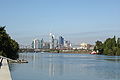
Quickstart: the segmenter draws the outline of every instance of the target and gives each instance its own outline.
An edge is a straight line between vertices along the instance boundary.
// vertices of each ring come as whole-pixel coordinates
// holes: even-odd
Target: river
[[[120,57],[116,56],[108,56],[100,55],[82,54],[74,54],[56,53],[20,53],[20,59],[25,59],[29,61],[29,63],[20,64],[16,63],[9,64],[10,69],[12,78],[14,80],[120,80]]]

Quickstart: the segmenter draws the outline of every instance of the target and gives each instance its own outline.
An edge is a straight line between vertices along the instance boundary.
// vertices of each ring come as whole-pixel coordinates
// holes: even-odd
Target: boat
[[[9,58],[8,62],[11,63],[28,63],[28,61],[23,59],[21,61],[20,59],[16,60],[10,60]]]
[[[18,60],[18,63],[28,63],[28,61],[23,59],[22,60]]]
[[[97,54],[97,52],[95,51],[93,51],[89,54]]]

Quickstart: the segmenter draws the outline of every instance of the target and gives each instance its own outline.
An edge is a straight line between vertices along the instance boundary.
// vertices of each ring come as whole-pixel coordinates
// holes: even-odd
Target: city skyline
[[[66,49],[71,48],[72,48],[71,44],[72,45],[70,41],[65,39],[63,36],[59,36],[59,38],[57,38],[54,34],[50,33],[49,36],[49,40],[47,41],[44,40],[44,38],[40,39],[34,39],[31,44],[27,45],[20,45],[20,48],[24,48],[22,47],[26,48],[27,47],[35,49],[63,49],[68,48]],[[31,46],[30,47],[30,45],[31,45]]]
[[[0,0],[0,7],[1,13],[0,18],[0,26],[2,26],[6,25],[7,32],[11,35],[10,36],[21,44],[29,45],[33,39],[38,38],[40,39],[43,38],[48,41],[47,37],[49,36],[49,33],[52,33],[56,35],[61,35],[65,37],[68,40],[75,44],[84,42],[88,43],[93,44],[98,40],[104,41],[107,38],[115,36],[120,37],[120,33],[119,35],[120,29],[120,4],[119,6],[120,1],[118,0],[99,0],[101,1],[95,0],[29,0],[19,0],[21,1],[16,0],[12,0],[8,1],[4,0]]]

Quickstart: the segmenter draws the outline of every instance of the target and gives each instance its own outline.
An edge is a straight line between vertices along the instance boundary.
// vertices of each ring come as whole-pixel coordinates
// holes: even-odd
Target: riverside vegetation
[[[14,59],[18,59],[19,57],[18,52],[19,48],[19,44],[9,36],[9,33],[8,35],[5,29],[5,26],[1,27],[0,28],[0,55],[8,58]]]
[[[118,38],[116,39],[115,35],[113,38],[109,38],[104,41],[105,42],[97,41],[95,45],[94,50],[100,54],[114,56],[120,56],[120,38]]]

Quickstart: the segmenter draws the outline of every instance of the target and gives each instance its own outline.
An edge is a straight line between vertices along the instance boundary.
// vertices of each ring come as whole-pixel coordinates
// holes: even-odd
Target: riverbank
[[[8,64],[7,59],[3,59],[2,64],[0,71],[0,80],[12,80],[9,68]]]
[[[60,51],[56,50],[51,51],[53,50],[49,51],[49,53],[67,53],[80,54],[88,54],[92,52],[92,50],[58,50]]]
[[[37,52],[42,52],[55,53],[75,53],[82,54],[80,53],[84,54],[82,53],[87,54],[88,54],[92,52],[92,50],[88,50],[80,49],[21,49],[20,48],[19,53],[30,52],[30,53]]]

